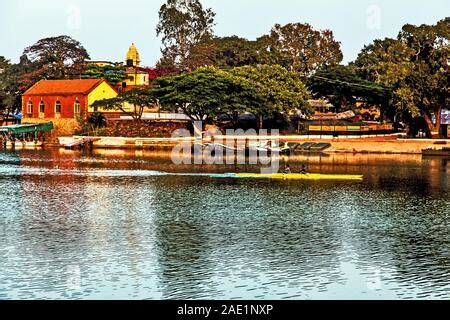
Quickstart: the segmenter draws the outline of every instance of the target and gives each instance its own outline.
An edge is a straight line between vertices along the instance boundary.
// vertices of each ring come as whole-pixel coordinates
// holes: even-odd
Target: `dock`
[[[75,138],[63,140],[65,141],[60,141],[60,143],[65,147],[63,148],[71,150],[78,149],[86,148],[88,147],[92,147],[94,142],[100,140],[100,138],[94,137],[81,137],[77,138],[73,137]]]
[[[45,139],[45,134],[53,130],[54,126],[52,122],[47,123],[29,124],[18,124],[0,127],[0,134],[4,147],[10,147],[14,149],[16,145],[24,147],[29,146],[36,146],[34,147],[42,146]]]

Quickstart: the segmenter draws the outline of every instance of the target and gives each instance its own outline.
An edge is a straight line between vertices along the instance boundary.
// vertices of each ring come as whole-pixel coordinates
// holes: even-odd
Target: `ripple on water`
[[[450,280],[448,247],[450,243],[448,217],[448,174],[437,166],[404,158],[408,165],[390,160],[389,165],[373,164],[356,167],[369,178],[362,183],[239,181],[210,178],[211,167],[201,168],[205,174],[196,176],[169,176],[163,173],[171,166],[148,158],[69,155],[59,157],[52,153],[0,153],[0,201],[4,205],[0,212],[0,299],[85,299],[89,298],[186,299],[315,299],[341,298],[449,299]],[[337,156],[330,160],[323,159],[323,170],[342,172],[356,170],[349,157],[344,161]],[[223,167],[220,172],[234,171]],[[333,161],[340,163],[336,168]]]

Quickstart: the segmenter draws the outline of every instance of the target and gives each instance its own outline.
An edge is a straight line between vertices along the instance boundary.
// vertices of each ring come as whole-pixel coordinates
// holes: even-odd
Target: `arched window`
[[[27,114],[32,114],[33,109],[33,105],[32,101],[29,101],[27,104]]]
[[[55,104],[55,113],[61,113],[61,103],[58,99]]]
[[[39,104],[39,111],[40,113],[44,113],[45,111],[45,105],[44,101],[41,100]]]
[[[74,114],[78,115],[79,113],[80,115],[81,109],[80,103],[77,99],[74,104]]]

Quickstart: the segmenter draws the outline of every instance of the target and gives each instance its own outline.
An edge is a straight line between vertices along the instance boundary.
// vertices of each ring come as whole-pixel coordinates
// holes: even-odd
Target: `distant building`
[[[134,43],[129,47],[125,60],[126,67],[125,71],[127,76],[123,82],[121,87],[125,90],[129,90],[136,87],[143,86],[147,86],[150,84],[149,75],[147,72],[143,71],[140,67],[141,60],[140,55]]]
[[[127,77],[122,85],[122,86],[128,90],[135,87],[144,86],[148,86],[150,83],[149,78],[149,74],[135,67],[127,67],[125,71],[127,76]]]
[[[100,67],[107,67],[105,66],[111,67],[115,66],[115,63],[108,61],[96,61],[93,60],[89,61],[85,61],[86,65],[94,65]]]
[[[335,112],[335,108],[328,100],[322,99],[311,99],[307,101],[311,106],[316,114],[330,113],[334,113]]]
[[[25,122],[29,119],[72,119],[76,118],[82,114],[87,114],[96,111],[91,105],[98,100],[116,97],[118,92],[104,79],[84,79],[82,80],[40,80],[22,95],[22,110],[23,118]]]
[[[141,62],[140,57],[140,55],[134,43],[132,43],[132,44],[129,48],[128,52],[127,52],[125,60],[126,66],[131,67],[139,67]]]

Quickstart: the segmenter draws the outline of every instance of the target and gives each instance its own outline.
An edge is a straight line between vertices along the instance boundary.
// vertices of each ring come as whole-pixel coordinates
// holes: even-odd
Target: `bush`
[[[87,120],[87,121],[92,127],[95,130],[106,126],[107,121],[103,114],[98,112],[95,112],[89,116]]]

